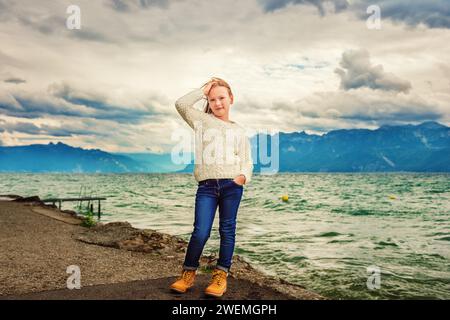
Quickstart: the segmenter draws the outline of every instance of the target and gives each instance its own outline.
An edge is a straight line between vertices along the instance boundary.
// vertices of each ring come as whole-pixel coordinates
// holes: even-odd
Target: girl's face
[[[229,94],[227,88],[222,86],[214,86],[210,91],[208,97],[209,106],[215,116],[220,118],[228,114],[230,107],[233,102],[233,98]]]

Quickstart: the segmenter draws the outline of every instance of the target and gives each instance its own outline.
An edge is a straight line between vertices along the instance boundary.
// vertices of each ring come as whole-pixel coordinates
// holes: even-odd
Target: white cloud
[[[189,90],[199,86],[212,76],[218,76],[230,81],[236,98],[230,118],[254,129],[273,129],[285,131],[318,131],[349,127],[371,127],[383,119],[372,119],[381,115],[382,105],[389,110],[386,120],[410,118],[443,115],[438,121],[449,124],[447,94],[450,76],[439,66],[446,65],[450,52],[450,34],[448,29],[409,28],[383,20],[382,30],[368,30],[364,21],[347,10],[321,16],[313,5],[290,6],[266,14],[258,1],[168,1],[153,6],[129,1],[123,10],[106,1],[78,1],[82,14],[82,31],[65,29],[66,8],[72,2],[43,0],[20,6],[11,1],[2,1],[3,10],[0,16],[0,78],[2,87],[0,91],[0,114],[26,119],[36,124],[43,119],[68,126],[87,121],[105,135],[100,139],[81,135],[66,138],[67,143],[79,146],[100,144],[105,150],[121,151],[170,150],[170,129],[185,126],[173,107],[174,101]],[[395,74],[394,85],[400,79],[410,81],[409,97],[398,97],[389,92],[358,91],[351,94],[338,91],[340,79],[335,73],[344,52],[362,48],[370,52],[370,67],[382,65],[385,71],[379,78],[392,80],[388,73]],[[28,143],[33,136],[16,135],[18,143]],[[3,82],[7,78],[25,79],[21,84]],[[299,117],[301,111],[318,114],[318,117]],[[19,98],[29,102],[25,107]]]
[[[393,74],[385,72],[382,65],[371,66],[369,51],[365,50],[350,50],[343,53],[340,65],[343,69],[336,67],[335,72],[341,77],[341,88],[346,90],[363,87],[388,91],[401,91],[407,93],[411,88],[410,82],[399,78]]]

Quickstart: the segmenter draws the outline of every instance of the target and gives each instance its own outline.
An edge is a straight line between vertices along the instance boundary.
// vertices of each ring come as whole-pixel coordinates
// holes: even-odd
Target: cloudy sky
[[[31,0],[0,0],[0,145],[22,145],[60,141],[77,147],[101,149],[112,152],[168,152],[175,143],[171,138],[173,130],[190,130],[173,107],[175,100],[214,76],[223,78],[231,84],[235,97],[230,118],[254,132],[269,130],[289,132],[298,131],[321,134],[334,129],[351,128],[376,128],[383,124],[419,123],[430,119],[450,126],[450,1],[338,0],[332,1],[310,0],[118,0],[79,1]],[[81,29],[69,29],[66,25],[69,5],[77,5],[80,9]],[[367,8],[375,3],[381,10],[380,29],[374,28],[373,10],[367,14]]]

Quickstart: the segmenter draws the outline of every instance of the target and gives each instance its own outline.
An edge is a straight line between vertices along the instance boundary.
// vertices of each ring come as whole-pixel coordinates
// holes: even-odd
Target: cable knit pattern
[[[181,116],[195,132],[196,140],[194,176],[197,181],[201,181],[206,179],[235,178],[242,173],[246,178],[245,184],[248,184],[252,178],[253,164],[249,140],[245,134],[245,128],[234,122],[227,122],[220,119],[211,114],[206,113],[193,107],[196,102],[206,98],[201,88],[194,90],[178,99],[175,103],[176,108]],[[227,151],[228,155],[232,155],[234,161],[231,162],[226,159]],[[237,139],[230,139],[230,134],[235,135]],[[212,148],[210,144],[214,146],[221,146],[218,148]],[[205,154],[212,156],[205,159]]]

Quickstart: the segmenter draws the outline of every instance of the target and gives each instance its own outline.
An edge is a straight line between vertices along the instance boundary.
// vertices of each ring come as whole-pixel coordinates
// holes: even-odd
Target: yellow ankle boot
[[[213,271],[212,278],[209,285],[205,290],[205,294],[217,297],[220,297],[226,292],[227,288],[227,277],[228,273],[223,270],[217,268]]]
[[[184,293],[190,288],[194,285],[194,282],[196,274],[196,270],[183,270],[181,275],[175,282],[171,284],[170,288],[175,291],[180,293]]]

